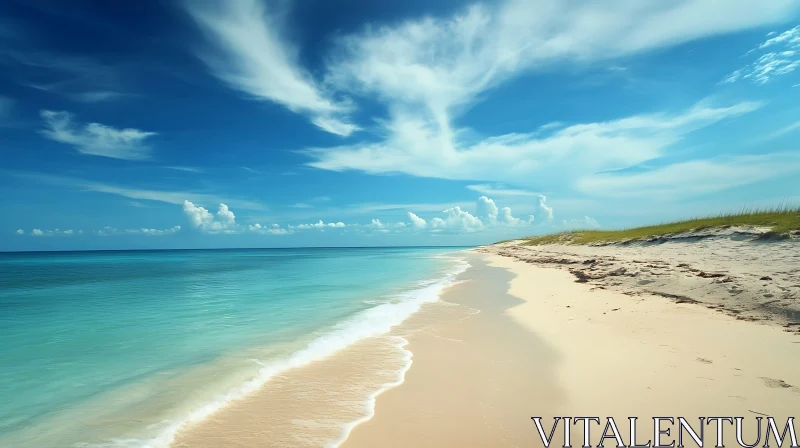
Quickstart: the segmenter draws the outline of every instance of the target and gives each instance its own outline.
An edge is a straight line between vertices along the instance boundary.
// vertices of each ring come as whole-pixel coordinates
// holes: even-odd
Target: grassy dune
[[[661,236],[677,233],[712,228],[722,228],[734,226],[757,226],[770,227],[773,234],[787,234],[792,231],[800,231],[800,208],[782,207],[768,210],[744,211],[738,213],[715,216],[629,229],[617,230],[580,230],[534,237],[525,238],[523,245],[564,244],[588,244],[602,242],[614,242],[627,240]]]

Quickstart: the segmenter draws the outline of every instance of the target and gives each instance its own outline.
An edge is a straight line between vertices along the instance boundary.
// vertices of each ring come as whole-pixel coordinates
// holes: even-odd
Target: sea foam
[[[419,310],[426,303],[438,301],[440,293],[455,282],[455,278],[471,266],[466,260],[454,257],[443,257],[451,260],[453,267],[444,276],[418,284],[416,288],[394,296],[392,300],[365,310],[336,325],[328,332],[310,341],[307,346],[282,359],[259,362],[262,366],[254,377],[185,414],[182,418],[166,421],[152,427],[158,434],[148,439],[117,438],[98,444],[79,444],[74,446],[84,448],[168,448],[173,442],[179,430],[188,425],[200,422],[231,403],[256,391],[276,375],[326,358],[361,340],[385,334]],[[385,384],[369,396],[365,403],[366,415],[356,421],[344,423],[340,437],[328,443],[329,448],[337,447],[346,440],[353,428],[374,416],[375,397],[389,388],[402,384],[406,373],[411,365],[411,352],[403,348],[408,342],[398,336],[398,343],[404,354],[404,365],[397,375],[396,381]]]

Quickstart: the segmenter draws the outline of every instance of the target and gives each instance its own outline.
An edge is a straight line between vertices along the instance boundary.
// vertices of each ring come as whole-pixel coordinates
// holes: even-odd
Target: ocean
[[[260,388],[273,377],[333,355],[352,344],[385,333],[420,309],[423,303],[437,301],[439,292],[469,266],[455,248],[319,248],[295,249],[132,251],[0,254],[0,447],[160,448],[169,446],[179,428],[196,423]],[[365,416],[377,390],[364,397]],[[354,422],[339,422],[345,429]]]

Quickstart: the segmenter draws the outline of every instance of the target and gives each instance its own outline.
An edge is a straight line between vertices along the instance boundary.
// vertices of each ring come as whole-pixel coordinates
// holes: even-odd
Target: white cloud
[[[547,200],[546,196],[542,195],[538,195],[538,202],[536,211],[534,214],[534,218],[538,217],[540,221],[541,220],[550,221],[553,219],[553,211],[552,207],[549,207],[546,202]]]
[[[15,232],[17,233],[15,234],[22,235],[25,233],[23,229],[19,229]]]
[[[768,135],[765,139],[777,138],[787,134],[791,133],[800,129],[800,119],[783,127]]]
[[[497,221],[502,224],[512,226],[519,225],[523,222],[521,219],[513,217],[511,214],[511,209],[508,207],[503,207],[500,211],[497,217]]]
[[[587,217],[589,216],[585,216],[581,219],[563,220],[562,225],[566,228],[571,230],[582,229],[597,229],[601,227],[599,223],[593,218]]]
[[[139,235],[158,236],[171,235],[181,231],[181,225],[177,225],[170,228],[163,229],[145,228],[118,229],[114,227],[108,226],[103,227],[102,229],[95,232],[98,236],[127,235]],[[79,233],[83,233],[81,230]]]
[[[215,48],[214,52],[204,53],[202,57],[214,74],[232,88],[245,93],[256,99],[271,101],[282,105],[294,112],[309,115],[315,125],[330,133],[347,136],[359,128],[345,121],[342,115],[350,109],[347,103],[335,101],[298,63],[297,51],[280,36],[279,22],[275,14],[269,14],[264,4],[257,0],[218,1],[211,7],[187,0],[185,6],[190,14],[202,29]]]
[[[535,192],[519,189],[510,189],[501,185],[481,184],[477,184],[475,185],[467,185],[467,189],[481,193],[485,195],[498,196],[539,196],[540,194]]]
[[[738,0],[734,6],[721,0],[637,2],[618,0],[598,4],[575,0],[509,0],[493,6],[474,5],[451,17],[411,20],[392,26],[368,27],[362,32],[340,38],[326,80],[340,89],[375,96],[386,104],[390,116],[381,122],[384,141],[328,148],[311,148],[306,151],[314,167],[331,170],[358,170],[370,173],[405,173],[417,176],[473,180],[508,180],[528,185],[543,174],[561,173],[564,168],[573,176],[629,166],[661,155],[665,148],[679,140],[682,134],[754,108],[747,104],[718,108],[699,105],[679,115],[656,114],[636,116],[616,121],[574,126],[559,130],[552,126],[523,134],[501,135],[476,143],[464,141],[461,137],[470,133],[453,125],[454,118],[491,88],[526,71],[545,71],[561,65],[586,65],[705,37],[781,21],[795,6],[791,0],[778,0],[767,5],[751,0]],[[727,14],[714,13],[724,7]]]
[[[117,100],[118,99],[134,96],[130,94],[113,91],[109,91],[89,91],[70,95],[68,96],[78,101],[89,103],[93,103]]]
[[[76,178],[35,173],[26,173],[12,172],[11,174],[17,177],[33,180],[40,183],[58,186],[65,186],[91,192],[97,192],[111,194],[138,200],[148,200],[178,205],[182,205],[187,198],[191,201],[206,203],[217,203],[224,202],[234,207],[252,210],[261,210],[265,207],[260,203],[253,201],[221,197],[216,195],[186,191],[169,191],[124,187]]]
[[[146,160],[150,158],[151,149],[145,143],[147,139],[158,134],[130,128],[118,129],[98,123],[89,123],[82,127],[73,123],[73,115],[67,112],[43,110],[40,113],[46,128],[40,132],[46,137],[58,142],[74,146],[77,151],[84,154],[128,160]]]
[[[450,230],[473,232],[483,228],[483,222],[478,218],[457,206],[443,211],[446,217],[438,222],[435,228],[440,228],[443,221],[445,227]]]
[[[168,235],[176,233],[181,230],[181,226],[177,225],[167,229],[154,229],[150,228],[130,229],[126,230],[126,232],[131,233],[139,233],[141,234],[158,236],[163,235]]]
[[[180,171],[195,173],[203,173],[205,172],[201,169],[193,167],[185,166],[165,166],[164,168]]]
[[[337,228],[343,228],[347,226],[341,222],[332,222],[326,223],[321,220],[317,221],[319,222],[308,224],[301,224],[293,227],[302,230],[312,229],[316,229]]]
[[[738,186],[750,184],[778,176],[800,173],[800,153],[773,153],[758,155],[742,155],[690,161],[676,163],[644,172],[625,174],[599,174],[585,178],[578,184],[578,188],[588,194],[602,196],[657,197],[663,199],[677,199],[692,195],[711,193]]]
[[[481,196],[478,200],[476,206],[476,214],[479,218],[483,219],[487,219],[493,221],[497,219],[498,212],[498,208],[493,200],[485,196]]]
[[[424,229],[427,225],[426,221],[418,216],[412,212],[408,212],[407,214],[409,219],[411,222],[411,226],[415,229]]]
[[[779,34],[769,33],[775,37],[769,38],[754,49],[748,52],[746,56],[752,53],[767,49],[773,49],[758,57],[756,61],[733,72],[722,80],[721,84],[733,83],[740,80],[748,80],[759,85],[765,84],[776,77],[790,73],[800,67],[800,25]]]
[[[183,204],[183,210],[193,227],[212,233],[228,233],[235,230],[236,226],[235,217],[234,213],[224,203],[220,203],[216,217],[203,207],[195,205],[186,199]]]
[[[29,235],[34,236],[70,236],[75,234],[76,232],[70,229],[66,230],[55,229],[51,230],[43,230],[36,228],[34,228]],[[15,233],[19,234],[23,234],[25,232],[20,229]]]
[[[278,224],[274,224],[271,226],[263,226],[258,223],[248,226],[248,230],[251,232],[263,234],[284,235],[294,233],[294,231],[290,229],[281,228]]]
[[[744,102],[725,107],[716,107],[702,102],[678,114],[643,114],[611,121],[574,125],[546,133],[512,134],[488,138],[475,144],[460,144],[451,132],[443,132],[435,123],[425,122],[418,118],[407,117],[401,122],[391,122],[388,140],[377,143],[306,150],[306,154],[315,159],[310,165],[318,168],[339,171],[352,169],[374,174],[403,172],[414,176],[466,180],[482,179],[526,185],[554,182],[569,184],[582,177],[598,172],[622,169],[664,155],[667,148],[676,143],[686,134],[724,119],[752,112],[760,107],[760,103]]]

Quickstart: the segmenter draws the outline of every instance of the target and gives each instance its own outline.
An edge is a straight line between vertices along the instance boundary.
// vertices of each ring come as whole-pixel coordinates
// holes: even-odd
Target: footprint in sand
[[[774,388],[789,389],[797,393],[800,393],[800,388],[791,385],[782,380],[778,379],[774,379],[765,377],[761,377],[762,381],[764,382],[766,386],[770,388]]]

